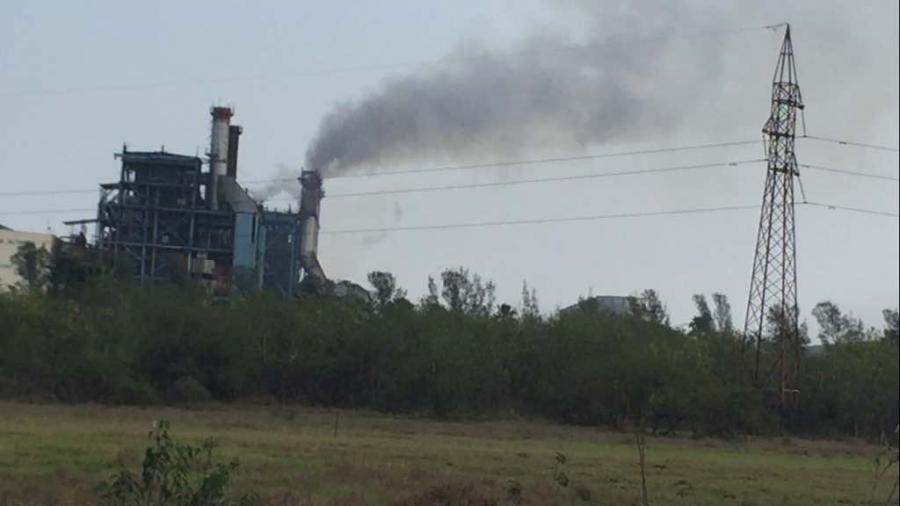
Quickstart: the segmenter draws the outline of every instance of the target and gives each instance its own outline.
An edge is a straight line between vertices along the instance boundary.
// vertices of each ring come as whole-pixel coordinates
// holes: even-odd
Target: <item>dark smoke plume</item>
[[[475,159],[517,156],[530,152],[579,150],[587,146],[672,127],[678,115],[660,101],[652,88],[666,85],[653,80],[653,73],[666,47],[666,37],[617,37],[600,34],[599,12],[587,2],[573,2],[585,19],[598,21],[578,43],[567,37],[543,34],[527,37],[515,50],[497,53],[481,47],[462,49],[444,61],[407,76],[387,80],[378,89],[360,99],[340,104],[322,119],[316,137],[307,152],[306,167],[322,171],[325,176],[348,170],[427,160],[449,160],[463,162]]]
[[[358,100],[342,103],[322,119],[317,136],[307,152],[306,166],[328,175],[359,167],[372,167],[431,159],[462,161],[558,150],[568,151],[672,125],[675,116],[648,92],[647,73],[652,71],[665,46],[663,38],[614,38],[592,33],[577,44],[560,35],[532,35],[512,51],[495,53],[481,47],[461,49],[444,61],[408,75],[387,80],[378,89]]]

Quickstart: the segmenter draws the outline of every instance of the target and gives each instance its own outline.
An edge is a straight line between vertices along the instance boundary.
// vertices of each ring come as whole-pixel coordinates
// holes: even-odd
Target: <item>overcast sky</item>
[[[453,149],[417,152],[415,158],[388,157],[362,170],[389,170],[759,139],[769,108],[771,78],[783,32],[760,27],[791,21],[809,134],[897,146],[898,132],[898,5],[896,1],[709,2],[517,1],[505,0],[305,2],[66,2],[5,0],[0,5],[0,192],[39,190],[90,190],[118,176],[114,155],[125,141],[132,150],[165,149],[186,154],[204,153],[208,142],[209,105],[226,104],[236,108],[235,122],[243,126],[239,179],[250,181],[271,178],[283,166],[298,170],[323,118],[339,104],[357,104],[397,83],[440,75],[442,67],[486,55],[501,84],[508,60],[546,54],[546,50],[592,44],[594,68],[584,84],[565,74],[582,91],[601,81],[612,91],[587,90],[590,103],[564,105],[588,112],[601,135],[574,139],[547,117],[551,135],[533,135],[531,127],[516,130],[515,149],[499,150],[455,145]],[[342,199],[337,194],[370,190],[476,183],[756,159],[764,156],[759,144],[709,150],[444,173],[327,180],[322,212],[321,262],[330,276],[363,283],[368,270],[391,270],[414,297],[423,293],[428,274],[437,276],[444,267],[465,266],[498,284],[499,299],[517,304],[523,279],[535,288],[543,309],[566,305],[587,294],[627,295],[645,288],[658,289],[678,325],[693,315],[691,294],[723,291],[731,299],[738,325],[742,324],[756,235],[758,211],[478,228],[355,234],[328,234],[339,230],[550,218],[756,204],[761,200],[764,165],[754,164],[650,175]],[[831,299],[878,327],[882,308],[898,304],[898,219],[801,206],[797,211],[799,296],[804,317],[818,300]],[[897,213],[898,183],[803,169],[802,180],[809,200]],[[95,207],[96,192],[0,198],[0,223],[17,229],[66,233],[62,220],[93,216],[91,211],[8,215],[12,212]],[[898,177],[898,154],[798,139],[798,162]],[[507,97],[490,95],[477,104],[509,104]],[[595,106],[607,99],[618,108]]]

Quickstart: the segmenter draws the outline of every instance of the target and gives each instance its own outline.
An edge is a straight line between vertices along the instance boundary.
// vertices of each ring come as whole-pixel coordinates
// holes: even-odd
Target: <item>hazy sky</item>
[[[571,139],[565,131],[540,132],[519,128],[510,151],[474,146],[417,155],[413,161],[388,157],[372,169],[430,168],[464,162],[556,156],[756,139],[768,114],[771,78],[782,34],[759,27],[791,21],[809,134],[897,146],[898,129],[898,5],[896,1],[710,2],[517,1],[505,0],[305,2],[50,2],[3,1],[0,5],[0,192],[35,190],[90,190],[117,177],[118,166],[112,155],[127,141],[129,148],[203,154],[208,142],[209,105],[226,103],[236,108],[235,122],[243,126],[239,179],[250,181],[273,177],[281,166],[299,169],[322,118],[340,104],[356,103],[394,83],[440,75],[444,66],[487,55],[498,86],[486,86],[477,106],[512,103],[499,94],[510,85],[506,70],[538,53],[547,64],[547,50],[591,44],[594,75],[541,77],[566,80],[566,89],[601,82],[620,93],[609,108],[596,105],[611,96],[603,90],[580,90],[590,103],[564,103],[570,118],[584,111],[605,138]],[[536,289],[543,309],[569,304],[587,293],[625,295],[651,286],[660,292],[678,324],[687,322],[693,313],[691,294],[723,291],[731,298],[737,325],[742,324],[756,234],[758,211],[480,228],[357,234],[328,234],[337,230],[548,218],[751,204],[760,202],[765,170],[762,164],[638,176],[371,197],[337,198],[338,194],[371,190],[474,183],[754,159],[764,156],[760,144],[711,150],[438,174],[329,179],[323,204],[320,258],[329,276],[363,283],[368,270],[390,270],[415,297],[424,292],[427,277],[451,266],[465,266],[498,283],[500,300],[517,303],[523,279]],[[802,207],[797,210],[799,295],[805,318],[816,301],[829,298],[879,327],[881,308],[898,304],[898,219]],[[802,181],[810,201],[898,212],[898,183],[804,170]],[[6,214],[17,211],[94,208],[97,192],[0,198],[0,223],[19,229],[67,231],[60,222],[94,213]],[[798,161],[897,177],[898,154],[798,140]]]

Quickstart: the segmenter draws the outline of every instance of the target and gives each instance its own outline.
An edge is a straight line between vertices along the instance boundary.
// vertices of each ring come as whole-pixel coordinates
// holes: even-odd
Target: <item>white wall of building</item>
[[[0,228],[0,291],[4,291],[17,285],[22,279],[17,273],[12,261],[12,257],[16,254],[20,245],[27,242],[33,242],[38,249],[42,247],[51,252],[56,239],[54,235],[43,233],[22,232],[9,229]]]

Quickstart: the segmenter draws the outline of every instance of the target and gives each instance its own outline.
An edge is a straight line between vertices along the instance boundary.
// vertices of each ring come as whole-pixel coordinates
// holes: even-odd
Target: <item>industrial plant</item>
[[[211,139],[207,163],[200,157],[160,151],[131,151],[126,146],[115,156],[122,162],[117,182],[101,184],[96,218],[65,222],[70,225],[96,224],[96,248],[109,258],[118,271],[130,272],[140,282],[157,279],[189,278],[204,283],[215,295],[225,295],[233,291],[274,290],[286,297],[303,293],[326,295],[369,297],[364,289],[348,282],[333,282],[327,278],[317,256],[320,203],[324,195],[321,176],[316,171],[303,171],[297,183],[303,185],[298,212],[270,210],[254,199],[238,181],[238,153],[242,127],[231,123],[234,112],[230,107],[212,107],[211,112]]]

